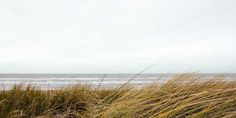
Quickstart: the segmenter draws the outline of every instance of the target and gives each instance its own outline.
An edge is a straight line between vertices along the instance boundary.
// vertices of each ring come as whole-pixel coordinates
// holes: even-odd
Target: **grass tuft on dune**
[[[228,80],[223,77],[214,77],[213,79],[207,80],[200,76],[195,74],[183,74],[175,77],[165,83],[160,83],[158,82],[138,88],[126,85],[121,88],[108,89],[100,87],[95,89],[88,85],[78,85],[61,89],[53,90],[40,90],[39,88],[28,85],[16,85],[10,90],[4,90],[0,91],[0,116],[3,118],[13,117],[18,118],[32,118],[30,117],[47,118],[56,117],[63,118],[89,118],[93,117],[98,118],[148,118],[181,118],[185,117],[194,118],[202,118],[206,117],[217,118],[219,117],[230,118],[236,117],[236,81]]]

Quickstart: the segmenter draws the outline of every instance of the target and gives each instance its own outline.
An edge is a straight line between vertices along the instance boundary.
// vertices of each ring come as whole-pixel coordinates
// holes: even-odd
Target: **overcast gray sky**
[[[158,62],[155,66],[146,72],[155,72],[160,73],[167,72],[191,72],[195,71],[202,72],[236,72],[236,0],[0,0],[0,73],[125,73],[136,73],[153,63]]]

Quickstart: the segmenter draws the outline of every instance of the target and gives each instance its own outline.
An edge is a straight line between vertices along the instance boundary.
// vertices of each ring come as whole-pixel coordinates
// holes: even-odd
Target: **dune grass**
[[[42,118],[118,118],[181,118],[185,117],[192,118],[202,118],[206,117],[213,118],[220,118],[218,117],[231,118],[236,117],[236,82],[231,80],[227,80],[222,77],[216,77],[210,80],[204,80],[201,76],[190,74],[184,74],[175,77],[162,85],[157,82],[140,88],[137,88],[126,85],[121,88],[107,89],[101,87],[95,89],[88,85],[78,85],[56,90],[40,90],[40,89],[29,85],[25,86],[23,84],[14,86],[11,90],[6,90],[0,91],[0,114],[1,118],[33,118],[35,117]]]

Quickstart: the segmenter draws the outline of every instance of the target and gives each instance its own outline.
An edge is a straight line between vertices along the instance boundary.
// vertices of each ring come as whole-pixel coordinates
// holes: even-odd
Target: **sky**
[[[149,66],[155,63],[155,65],[148,69],[146,73],[177,73],[192,72],[215,73],[236,73],[236,1],[234,0],[0,0],[0,73],[137,73]]]

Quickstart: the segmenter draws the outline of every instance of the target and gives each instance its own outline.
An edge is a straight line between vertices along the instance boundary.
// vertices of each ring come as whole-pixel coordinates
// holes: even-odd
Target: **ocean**
[[[130,80],[129,85],[136,86],[141,86],[146,85],[150,83],[157,82],[163,83],[173,78],[180,74],[0,74],[0,89],[9,89],[13,87],[13,85],[22,83],[26,85],[29,84],[38,87],[42,89],[55,89],[65,87],[69,87],[78,84],[87,84],[93,86],[91,87],[96,87],[99,85],[102,87],[108,88],[113,87],[118,87],[126,83]],[[204,76],[205,80],[219,75],[223,75],[225,77],[229,79],[233,79],[236,78],[236,74],[233,73],[229,74],[199,74],[199,76]]]

